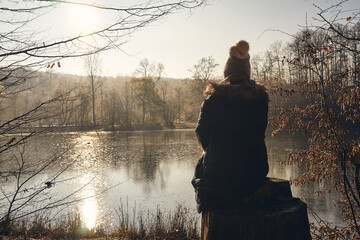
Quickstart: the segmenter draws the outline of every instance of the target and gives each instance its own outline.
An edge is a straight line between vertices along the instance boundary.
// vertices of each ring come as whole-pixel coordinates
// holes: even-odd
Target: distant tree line
[[[203,58],[189,70],[193,76],[188,79],[168,79],[163,77],[164,65],[160,63],[150,63],[148,59],[141,60],[132,77],[109,78],[100,76],[101,60],[97,57],[91,56],[86,58],[84,66],[88,75],[83,77],[60,74],[55,74],[52,68],[45,72],[38,72],[20,86],[16,86],[16,90],[10,87],[5,92],[12,92],[11,96],[3,99],[0,103],[2,109],[1,122],[5,122],[32,109],[38,103],[47,99],[57,99],[52,103],[47,105],[46,110],[42,112],[42,116],[22,126],[45,127],[71,126],[86,127],[98,125],[110,130],[127,130],[151,128],[174,127],[175,123],[192,123],[196,122],[203,97],[202,93],[207,83],[215,78],[215,70],[218,65],[212,57]]]
[[[311,29],[306,29],[295,34],[293,40],[284,45],[280,40],[273,43],[268,50],[261,54],[253,56],[251,60],[252,66],[252,77],[260,81],[269,86],[284,84],[293,86],[300,79],[310,83],[316,79],[316,74],[307,67],[316,61],[315,57],[307,55],[308,51],[312,51],[320,54],[324,53],[327,57],[323,65],[324,71],[324,77],[329,77],[334,72],[340,72],[345,69],[350,72],[346,84],[351,85],[360,84],[360,57],[357,51],[360,48],[359,43],[350,39],[341,39],[341,36],[334,34],[329,34],[327,31],[320,29],[315,30]],[[337,25],[347,34],[357,39],[360,34],[360,23],[353,25]],[[331,43],[342,42],[335,47]],[[326,38],[326,43],[324,44],[324,38]]]
[[[310,98],[304,98],[302,94],[304,85],[310,86],[318,80],[318,71],[317,67],[322,69],[321,73],[323,78],[329,79],[335,74],[346,74],[344,86],[360,86],[360,67],[359,42],[354,40],[360,38],[360,22],[354,24],[345,24],[335,23],[334,27],[340,29],[341,33],[351,37],[349,38],[344,38],[336,32],[329,32],[329,29],[317,28],[306,28],[295,34],[290,42],[286,43],[279,41],[274,42],[267,51],[261,54],[254,55],[251,59],[252,73],[252,78],[263,83],[268,89],[273,96],[272,101],[273,105],[279,104],[283,104],[287,105],[291,104],[304,105],[314,100]],[[290,94],[296,92],[291,101],[283,97]],[[321,66],[315,65],[319,63],[319,55],[324,55]],[[282,92],[281,96],[273,93],[280,89],[287,90]],[[311,91],[307,96],[311,98]]]

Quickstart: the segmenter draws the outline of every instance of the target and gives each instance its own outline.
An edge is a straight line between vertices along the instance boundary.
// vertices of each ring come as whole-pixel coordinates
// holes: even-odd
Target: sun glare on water
[[[81,170],[83,173],[79,181],[80,185],[83,187],[80,198],[83,199],[80,205],[80,216],[83,222],[88,229],[92,229],[96,227],[98,214],[98,202],[96,196],[96,189],[94,183],[94,176],[90,170],[93,165],[93,161],[95,154],[93,145],[96,138],[90,136],[82,135],[75,140],[75,151],[82,153],[80,157],[83,161],[82,160]]]
[[[89,198],[84,201],[81,207],[81,214],[84,223],[88,229],[92,229],[95,227],[96,223],[98,208],[97,204],[96,199],[92,197],[93,198]]]

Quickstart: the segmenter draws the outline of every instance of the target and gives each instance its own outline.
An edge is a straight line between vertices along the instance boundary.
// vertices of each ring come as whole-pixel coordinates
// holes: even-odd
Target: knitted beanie
[[[225,65],[224,71],[224,75],[225,81],[236,82],[242,81],[243,80],[250,79],[250,56],[248,52],[249,50],[249,43],[243,40],[241,40],[234,45],[236,46],[232,46],[229,51],[229,57]]]

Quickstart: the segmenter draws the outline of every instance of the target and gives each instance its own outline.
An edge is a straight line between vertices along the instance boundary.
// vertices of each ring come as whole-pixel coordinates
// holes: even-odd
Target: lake
[[[202,152],[195,135],[194,130],[182,130],[141,131],[131,132],[89,132],[49,133],[36,137],[26,145],[24,157],[29,164],[28,169],[37,168],[50,159],[57,157],[57,160],[42,173],[29,180],[22,190],[24,195],[36,189],[42,189],[41,195],[25,208],[17,213],[17,217],[43,207],[59,206],[51,211],[51,216],[56,217],[77,210],[88,227],[92,228],[97,225],[116,226],[117,222],[116,210],[122,205],[128,208],[130,212],[134,209],[145,212],[155,212],[158,207],[165,212],[172,211],[180,204],[190,209],[191,214],[197,215],[193,189],[190,183],[194,172],[194,168]],[[290,152],[305,148],[307,144],[306,140],[292,136],[281,136],[271,139],[269,131],[266,138],[270,169],[269,177],[283,178],[288,180],[301,175],[303,171],[295,166],[278,164],[287,159]],[[294,196],[302,199],[319,216],[333,224],[341,224],[341,215],[339,210],[334,204],[337,199],[337,195],[317,196],[316,192],[326,186],[313,184],[305,187],[291,187]],[[15,188],[15,182],[13,178],[1,183],[3,192],[10,191]],[[1,214],[7,209],[2,204],[7,199],[0,197]],[[310,220],[315,219],[309,211]],[[46,181],[49,187],[44,189]]]

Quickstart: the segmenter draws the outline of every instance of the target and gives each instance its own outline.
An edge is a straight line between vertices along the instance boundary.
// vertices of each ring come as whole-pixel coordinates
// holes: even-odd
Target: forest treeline
[[[45,105],[46,111],[34,112],[28,120],[24,122],[23,126],[41,127],[52,126],[76,126],[83,127],[97,124],[107,129],[122,129],[126,130],[168,126],[172,127],[179,123],[196,123],[201,103],[204,98],[202,93],[208,81],[221,81],[221,77],[215,76],[219,65],[211,56],[200,59],[190,70],[191,77],[187,79],[172,79],[163,77],[165,66],[160,63],[151,62],[147,59],[141,60],[132,77],[99,77],[101,64],[98,56],[86,58],[84,66],[88,76],[80,76],[57,74],[54,70],[60,63],[51,64],[45,72],[22,70],[11,74],[11,79],[2,83],[0,93],[0,123],[5,123],[9,120],[27,113],[43,102],[50,101]],[[305,87],[311,87],[312,82],[319,77],[314,75],[314,71],[307,66],[311,66],[316,59],[307,54],[312,51],[317,54],[328,56],[322,64],[324,78],[330,79],[330,75],[338,72],[342,74],[347,73],[345,84],[349,87],[359,85],[360,79],[360,56],[354,49],[359,49],[354,40],[347,42],[338,35],[333,36],[321,29],[313,30],[308,29],[297,33],[291,42],[285,43],[278,41],[272,44],[266,52],[251,57],[252,79],[262,83],[267,87],[271,96],[271,104],[270,115],[277,114],[276,105],[295,105],[304,106],[310,101],[314,101],[311,96],[304,97],[301,90]],[[342,26],[346,34],[356,37],[360,35],[360,23],[349,27]],[[333,48],[324,46],[324,40],[325,34],[327,43],[342,41],[342,47]],[[288,93],[295,94],[290,102],[283,96]],[[281,89],[281,95],[276,93]]]
[[[100,62],[98,57],[92,57],[85,59],[84,65],[88,75],[84,76],[58,74],[52,69],[57,67],[57,64],[51,64],[46,72],[21,71],[19,78],[22,83],[4,87],[1,89],[6,94],[6,98],[1,99],[0,106],[2,113],[0,117],[1,123],[5,123],[9,120],[26,113],[32,110],[42,102],[47,102],[39,112],[34,111],[29,120],[23,123],[24,127],[72,126],[87,127],[96,124],[101,125],[106,129],[113,129],[128,130],[150,128],[166,126],[173,127],[175,123],[191,123],[196,122],[200,106],[203,99],[202,93],[207,83],[212,80],[216,80],[215,75],[215,69],[217,65],[212,57],[202,59],[190,69],[194,78],[188,79],[172,79],[162,77],[164,66],[159,63],[152,63],[145,59],[141,60],[132,77],[102,77],[98,75]],[[27,77],[23,78],[25,73]]]

